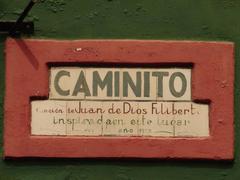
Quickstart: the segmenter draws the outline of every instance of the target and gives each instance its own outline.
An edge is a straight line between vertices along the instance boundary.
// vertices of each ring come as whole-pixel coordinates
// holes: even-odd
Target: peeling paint
[[[64,11],[65,6],[67,1],[65,0],[41,0],[40,3],[43,3],[47,10],[53,13],[56,13]]]

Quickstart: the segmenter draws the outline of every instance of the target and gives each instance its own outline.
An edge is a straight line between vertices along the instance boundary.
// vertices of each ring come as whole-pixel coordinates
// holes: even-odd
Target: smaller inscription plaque
[[[95,136],[165,136],[172,137],[187,136],[192,137],[207,136],[209,135],[208,124],[208,105],[202,105],[190,102],[136,102],[126,101],[122,102],[110,101],[66,101],[48,100],[44,101],[32,101],[32,135],[72,135]]]
[[[148,136],[171,137],[202,137],[209,136],[209,114],[208,105],[191,102],[191,69],[170,68],[166,69],[130,68],[97,68],[57,67],[51,68],[50,85],[50,100],[32,101],[32,120],[31,129],[32,135],[70,135],[93,136]]]

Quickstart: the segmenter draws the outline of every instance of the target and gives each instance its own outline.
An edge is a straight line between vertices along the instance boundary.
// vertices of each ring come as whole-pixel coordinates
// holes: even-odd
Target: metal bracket
[[[34,32],[34,23],[32,21],[24,22],[23,23],[24,18],[28,15],[29,11],[31,10],[33,6],[37,1],[38,0],[30,0],[30,1],[23,11],[19,17],[16,22],[12,21],[1,21],[0,24],[0,33],[7,33],[11,36],[18,36],[22,33],[29,34],[33,34]]]
[[[20,24],[19,25],[17,29],[14,33],[15,34],[22,34],[20,33],[27,34],[33,34],[34,32],[34,23],[31,21],[26,21],[28,22],[23,22]],[[15,21],[0,21],[0,34],[3,33],[5,34],[6,33],[10,34],[11,29],[12,30],[16,23]]]

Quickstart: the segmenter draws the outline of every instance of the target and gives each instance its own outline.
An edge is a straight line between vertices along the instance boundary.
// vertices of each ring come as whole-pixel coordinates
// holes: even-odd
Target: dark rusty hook
[[[30,0],[30,1],[27,6],[26,6],[24,10],[19,17],[13,27],[10,31],[9,33],[11,36],[15,36],[19,34],[19,28],[23,22],[24,18],[28,15],[29,12],[38,0]]]

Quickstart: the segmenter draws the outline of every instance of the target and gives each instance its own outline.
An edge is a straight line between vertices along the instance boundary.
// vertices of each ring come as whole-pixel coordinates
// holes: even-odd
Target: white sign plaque
[[[50,69],[50,91],[48,100],[39,100],[31,102],[32,111],[31,131],[32,135],[52,135],[107,136],[143,136],[166,137],[202,137],[209,136],[209,106],[205,104],[198,104],[191,101],[191,69],[183,68],[101,68],[79,67],[55,67]]]

